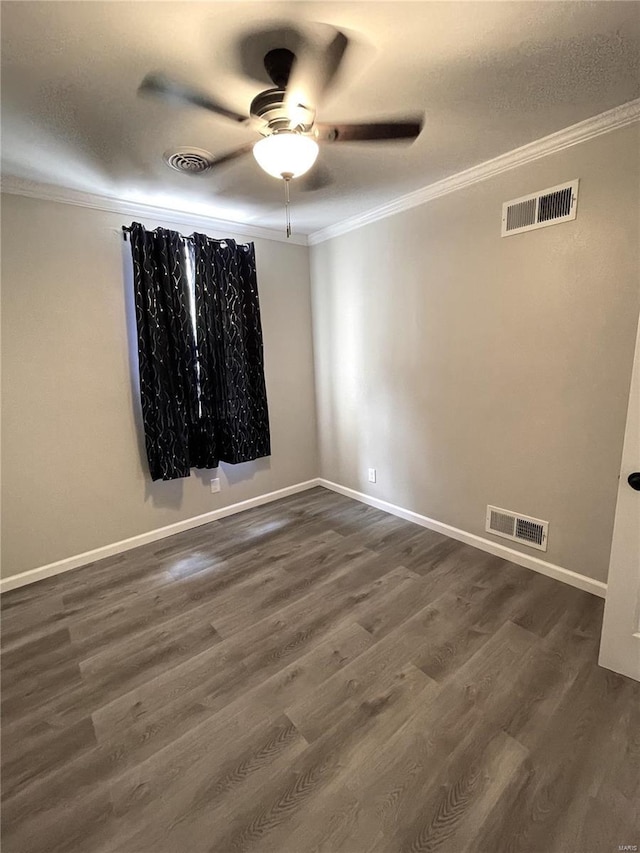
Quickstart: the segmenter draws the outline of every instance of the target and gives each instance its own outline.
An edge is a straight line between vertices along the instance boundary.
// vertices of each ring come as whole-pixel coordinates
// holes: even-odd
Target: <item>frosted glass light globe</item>
[[[263,138],[256,143],[253,148],[253,154],[260,167],[269,174],[277,178],[287,175],[295,178],[307,172],[314,164],[318,155],[319,148],[317,142],[312,138],[293,132],[279,132]]]

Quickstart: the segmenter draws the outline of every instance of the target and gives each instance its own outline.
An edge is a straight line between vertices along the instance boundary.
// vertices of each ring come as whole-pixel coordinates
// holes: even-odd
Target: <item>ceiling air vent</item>
[[[487,510],[485,527],[486,531],[513,541],[517,541],[542,551],[547,551],[548,522],[526,516],[488,505]]]
[[[196,148],[180,148],[174,151],[166,152],[163,156],[165,163],[171,168],[182,173],[193,174],[200,174],[210,169],[214,160],[212,153]]]
[[[579,180],[576,180],[544,190],[504,203],[502,213],[502,237],[548,226],[575,219],[577,211],[578,188]]]

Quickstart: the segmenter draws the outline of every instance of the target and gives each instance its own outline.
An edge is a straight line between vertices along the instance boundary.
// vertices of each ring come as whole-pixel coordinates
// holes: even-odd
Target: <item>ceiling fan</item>
[[[318,143],[368,142],[377,143],[401,140],[411,141],[417,138],[422,128],[422,115],[399,121],[332,124],[315,122],[317,107],[330,88],[340,68],[349,44],[347,35],[332,29],[332,38],[321,46],[308,45],[306,51],[298,56],[285,47],[268,50],[263,60],[265,69],[274,86],[259,93],[251,102],[248,117],[237,113],[204,92],[156,73],[148,74],[139,87],[139,93],[160,96],[170,101],[199,107],[237,123],[250,126],[258,132],[261,138],[211,160],[206,171],[234,160],[252,151],[260,167],[270,175],[284,180],[288,215],[289,182],[307,172],[315,164],[319,149]],[[287,217],[287,234],[290,235],[290,223]]]

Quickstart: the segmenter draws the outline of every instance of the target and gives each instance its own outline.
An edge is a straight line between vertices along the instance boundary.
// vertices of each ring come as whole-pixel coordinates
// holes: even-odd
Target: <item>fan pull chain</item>
[[[292,175],[283,172],[283,176],[285,191],[285,210],[286,232],[286,237],[289,239],[292,233],[290,213],[290,182]]]

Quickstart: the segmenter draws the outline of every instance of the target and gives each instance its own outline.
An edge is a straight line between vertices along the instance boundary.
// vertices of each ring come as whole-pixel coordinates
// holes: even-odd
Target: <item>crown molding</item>
[[[422,188],[399,197],[390,202],[371,209],[362,214],[346,219],[308,235],[308,245],[315,245],[448,194],[546,156],[612,131],[624,127],[640,120],[640,99],[636,99],[578,123]]]
[[[94,194],[54,185],[41,183],[11,176],[3,176],[1,189],[3,193],[66,204],[157,221],[162,224],[168,223],[197,228],[205,228],[210,231],[219,232],[221,237],[229,237],[231,233],[242,237],[257,238],[300,245],[307,245],[307,235],[295,234],[287,239],[285,233],[277,230],[229,220],[218,219],[201,214],[192,214],[187,211],[173,210],[159,206],[103,195]]]
[[[239,236],[264,239],[300,245],[315,245],[487,179],[504,172],[633,123],[640,120],[640,99],[636,99],[482,163],[402,196],[357,216],[348,218],[307,235],[294,233],[288,240],[282,231],[230,220],[225,220],[110,196],[88,193],[59,186],[8,176],[2,177],[2,192],[126,215],[193,227],[200,227],[219,232],[221,236],[229,236],[229,231]]]

